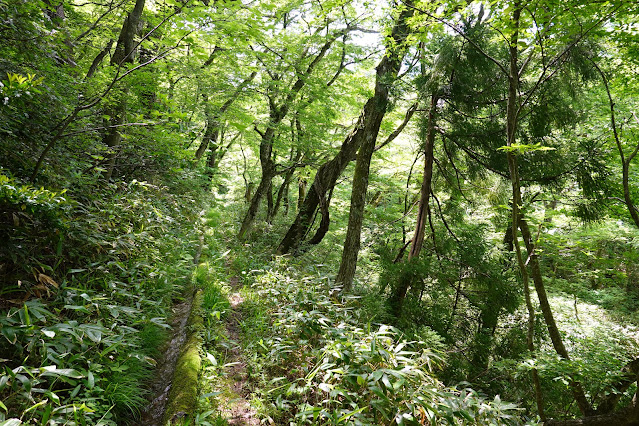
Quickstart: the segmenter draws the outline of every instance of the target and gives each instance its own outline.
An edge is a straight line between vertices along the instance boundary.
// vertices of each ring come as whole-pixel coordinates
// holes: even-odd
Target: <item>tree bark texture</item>
[[[355,127],[345,139],[337,155],[332,159],[322,165],[316,173],[314,180],[301,205],[297,215],[277,249],[277,254],[284,254],[298,250],[310,227],[321,202],[326,202],[328,194],[332,189],[348,164],[355,156],[365,142],[375,143],[381,122],[385,114],[389,99],[389,90],[398,73],[406,51],[404,44],[409,33],[407,20],[414,13],[412,8],[406,7],[401,12],[391,32],[392,48],[379,63],[376,69],[376,81],[374,95],[366,102]]]
[[[513,240],[513,245],[515,249],[519,267],[521,272],[526,306],[528,315],[527,324],[527,347],[532,358],[536,358],[534,343],[535,313],[531,298],[528,273],[522,253],[518,238]],[[534,385],[535,399],[538,413],[542,421],[546,419],[543,401],[543,396],[538,371],[535,367],[531,371],[531,377]],[[513,207],[512,216],[512,231],[511,235],[517,235],[517,227],[519,212],[517,207]]]
[[[134,63],[135,37],[140,30],[141,18],[145,4],[145,0],[136,0],[136,4],[125,20],[119,35],[115,50],[111,59],[110,64],[116,66],[120,66],[126,63]]]
[[[272,214],[274,218],[277,214],[281,206],[283,203],[288,211],[288,195],[290,183],[292,180],[295,170],[295,164],[300,160],[302,152],[301,150],[297,150],[297,151],[291,159],[293,163],[284,174],[283,182],[277,192],[277,195]]]
[[[372,128],[368,133],[367,137],[359,150],[357,158],[353,180],[348,226],[339,270],[336,279],[336,284],[342,286],[344,291],[348,291],[351,289],[356,269],[357,261],[361,238],[361,232],[366,202],[366,198],[371,159],[374,150],[376,138],[381,123],[381,119],[377,121],[377,126]]]
[[[245,215],[238,233],[238,239],[242,240],[246,237],[252,226],[263,198],[267,193],[271,191],[272,180],[275,176],[275,165],[272,159],[272,147],[275,136],[275,127],[271,126],[263,133],[260,145],[260,162],[262,170],[262,176],[255,193],[251,199],[249,207]],[[282,120],[275,115],[275,121],[272,121],[273,124],[278,123]]]
[[[361,231],[365,209],[367,189],[370,170],[370,165],[381,123],[387,109],[390,86],[385,76],[397,76],[406,48],[403,44],[398,43],[396,48],[389,52],[389,57],[395,56],[394,61],[383,62],[378,65],[376,78],[375,95],[376,101],[373,105],[372,113],[364,124],[364,128],[362,140],[357,156],[353,181],[348,226],[339,270],[336,279],[336,285],[342,286],[344,292],[351,289],[356,270],[358,256],[361,240]],[[412,8],[409,7],[401,11],[392,33],[393,39],[397,36],[404,40],[410,30],[406,21],[412,16]],[[402,53],[393,51],[396,49]]]
[[[427,220],[430,214],[430,205],[429,205],[432,182],[434,156],[434,152],[436,112],[436,106],[439,98],[433,94],[431,97],[431,103],[428,114],[427,132],[424,149],[424,168],[416,226],[409,253],[409,261],[419,256],[422,249],[425,237],[425,232]]]

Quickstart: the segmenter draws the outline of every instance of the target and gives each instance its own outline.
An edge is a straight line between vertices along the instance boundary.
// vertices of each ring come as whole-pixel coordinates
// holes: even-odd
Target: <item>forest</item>
[[[639,426],[639,112],[639,3],[627,0],[0,0],[0,426],[37,425],[566,425]]]

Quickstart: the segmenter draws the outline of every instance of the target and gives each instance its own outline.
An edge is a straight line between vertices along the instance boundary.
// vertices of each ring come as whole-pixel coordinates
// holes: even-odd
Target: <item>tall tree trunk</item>
[[[544,285],[538,256],[535,252],[535,247],[527,222],[521,213],[519,215],[519,227],[527,250],[531,274],[543,316],[554,348],[557,354],[569,361],[570,357],[566,349],[554,318]],[[587,416],[593,413],[592,408],[586,397],[582,386],[580,382],[571,379],[570,384],[573,395],[582,414]],[[520,195],[517,202],[521,205],[521,199]]]
[[[513,195],[513,220],[517,225],[521,232],[527,251],[528,258],[527,262],[530,266],[531,273],[542,312],[553,346],[558,355],[568,360],[570,359],[555,321],[545,288],[538,257],[530,231],[526,220],[519,210],[522,204],[520,179],[517,162],[515,155],[511,149],[507,149],[507,156]],[[507,111],[507,146],[511,147],[516,141],[516,133],[518,120],[519,80],[518,53],[518,36],[519,24],[522,8],[520,0],[514,0],[512,22],[514,26],[509,45],[509,81]],[[571,379],[570,385],[575,399],[580,410],[583,415],[588,415],[592,413],[592,408],[586,397],[581,384]],[[513,231],[513,241],[517,240],[517,234]]]
[[[103,177],[107,181],[111,179],[115,168],[119,148],[122,137],[117,126],[124,125],[126,113],[126,97],[122,96],[117,105],[115,110],[111,111],[115,113],[107,122],[108,127],[105,135],[103,141],[109,150],[108,156],[108,160],[106,164],[106,171]]]
[[[324,199],[320,199],[319,208],[319,212],[321,216],[320,223],[314,235],[308,242],[312,245],[316,245],[320,243],[328,231],[330,227],[330,213],[329,208],[334,188],[331,188],[327,194],[326,194]]]
[[[216,168],[218,161],[218,152],[220,147],[219,144],[219,140],[221,136],[221,131],[218,124],[213,128],[214,130],[208,137],[208,153],[206,165],[210,175],[212,169]]]
[[[269,190],[266,195],[267,197],[267,210],[266,221],[269,225],[273,223],[272,222],[274,215],[274,207],[273,186],[271,183],[271,187]]]
[[[393,49],[388,51],[377,67],[375,93],[366,103],[355,127],[345,139],[337,155],[319,168],[316,174],[312,185],[300,207],[297,215],[277,249],[277,254],[285,254],[298,249],[309,228],[321,202],[326,202],[328,194],[332,189],[348,164],[356,155],[362,145],[367,142],[374,144],[388,104],[388,91],[397,75],[406,51],[404,43],[409,33],[407,20],[414,13],[412,8],[406,7],[401,12],[392,30],[391,35]],[[363,162],[367,161],[362,157]]]
[[[209,189],[211,183],[219,160],[218,156],[220,147],[222,135],[219,124],[216,124],[212,127],[207,127],[207,131],[208,135],[204,136],[209,139],[208,146],[209,146],[207,159],[206,160],[206,165],[204,173],[208,178],[205,184],[205,188]]]
[[[358,153],[353,180],[351,200],[348,226],[341,260],[340,267],[336,279],[336,285],[342,286],[344,291],[348,291],[351,289],[356,269],[358,254],[360,246],[361,232],[366,202],[366,197],[371,160],[374,149],[377,134],[379,130],[381,119],[377,121],[377,127],[372,128],[367,136]]]
[[[135,6],[128,15],[121,29],[114,53],[110,61],[111,66],[119,67],[127,63],[133,63],[135,58],[135,37],[138,33],[140,29],[141,19],[145,4],[145,0],[136,0]],[[103,142],[110,150],[107,161],[106,171],[104,175],[105,180],[111,179],[115,168],[117,155],[121,140],[121,135],[119,131],[119,127],[124,124],[127,110],[127,103],[128,89],[124,88],[121,94],[119,94],[114,106],[105,112],[109,117],[107,126],[108,128],[103,138]]]
[[[515,250],[519,268],[521,273],[526,306],[528,315],[527,326],[527,347],[532,358],[536,358],[534,343],[534,335],[535,313],[531,298],[529,282],[529,277],[525,261],[524,261],[518,237],[512,238],[518,235],[518,224],[520,215],[518,205],[513,203],[511,219],[511,231],[510,233],[512,249]],[[537,368],[531,369],[531,376],[534,387],[535,399],[538,413],[542,421],[546,419],[544,410],[543,397]]]
[[[432,182],[434,155],[435,130],[436,120],[435,114],[438,98],[434,93],[431,97],[431,103],[428,114],[427,123],[427,132],[424,149],[424,169],[422,183],[420,193],[420,198],[415,231],[411,244],[408,260],[410,261],[419,256],[422,249],[425,237],[425,232],[427,220],[430,214],[430,197]]]
[[[434,156],[435,130],[436,120],[436,108],[439,97],[432,93],[430,106],[427,118],[427,126],[424,147],[424,167],[417,218],[408,258],[408,263],[418,257],[422,250],[425,237],[426,224],[430,215],[430,197],[432,186],[432,179]],[[399,278],[397,283],[391,290],[391,294],[389,298],[389,305],[393,313],[396,317],[400,316],[404,300],[412,283],[413,277],[408,274],[402,274]]]
[[[260,145],[260,162],[262,170],[262,176],[255,193],[251,199],[249,207],[245,215],[238,233],[238,239],[243,240],[248,234],[256,217],[262,200],[271,190],[272,180],[275,176],[275,165],[272,159],[272,146],[275,135],[275,127],[270,127],[262,135],[262,139]],[[272,121],[272,123],[278,123],[282,120]]]
[[[217,136],[217,131],[219,127],[219,123],[216,119],[216,117],[212,110],[207,94],[203,93],[202,96],[204,104],[204,112],[206,120],[206,128],[200,144],[195,154],[196,161],[201,159],[204,154],[211,143]]]
[[[371,160],[380,126],[388,105],[389,93],[392,82],[397,75],[407,48],[404,42],[410,31],[407,20],[413,15],[413,10],[409,5],[400,12],[391,34],[394,44],[393,49],[389,51],[377,68],[375,93],[372,99],[370,115],[363,121],[363,127],[361,131],[361,145],[358,151],[353,181],[348,227],[339,270],[336,279],[336,284],[343,287],[344,292],[351,289],[356,269],[361,237],[361,231],[364,214]]]
[[[291,155],[291,159],[292,163],[289,169],[285,173],[283,182],[278,190],[276,199],[272,215],[276,216],[282,203],[284,203],[288,213],[288,190],[295,171],[295,164],[300,160],[302,152],[301,150],[297,150],[297,152],[293,155]]]

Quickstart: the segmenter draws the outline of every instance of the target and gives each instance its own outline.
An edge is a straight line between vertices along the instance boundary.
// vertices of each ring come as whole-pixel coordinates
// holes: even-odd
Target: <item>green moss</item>
[[[190,424],[197,409],[198,397],[198,378],[201,367],[200,348],[202,343],[201,332],[203,328],[203,321],[201,313],[202,292],[198,291],[194,297],[191,312],[187,324],[187,338],[176,364],[173,377],[172,385],[169,395],[164,418],[164,423],[173,425]]]

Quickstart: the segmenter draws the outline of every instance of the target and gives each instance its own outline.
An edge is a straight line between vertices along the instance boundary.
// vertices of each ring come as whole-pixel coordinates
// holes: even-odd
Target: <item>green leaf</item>
[[[333,386],[329,384],[325,383],[320,383],[318,387],[321,390],[328,393],[332,390]]]
[[[550,151],[555,150],[555,148],[546,146],[542,146],[541,143],[531,144],[518,144],[516,143],[509,146],[502,146],[496,150],[500,151],[509,152],[520,154],[532,152],[545,151]]]
[[[57,366],[47,366],[39,368],[42,376],[50,376],[57,377],[62,376],[71,378],[76,379],[80,379],[85,377],[77,371],[73,369],[58,369]]]
[[[93,389],[95,385],[95,379],[93,374],[90,370],[87,374],[87,386],[89,389]]]
[[[207,352],[206,355],[206,357],[213,366],[217,366],[218,364],[218,363],[215,357],[211,354]]]
[[[16,330],[19,330],[15,327],[2,327],[0,331],[5,338],[12,344],[15,345],[17,340]]]
[[[79,383],[73,390],[70,395],[70,398],[75,398],[78,394],[81,389],[81,385]]]
[[[53,392],[49,391],[47,391],[46,393],[45,391],[45,396],[49,397],[52,400],[59,405],[60,403],[60,399],[58,395]]]
[[[102,339],[102,331],[98,329],[92,329],[88,328],[85,330],[87,337],[88,335],[89,339],[96,343],[100,343]]]

